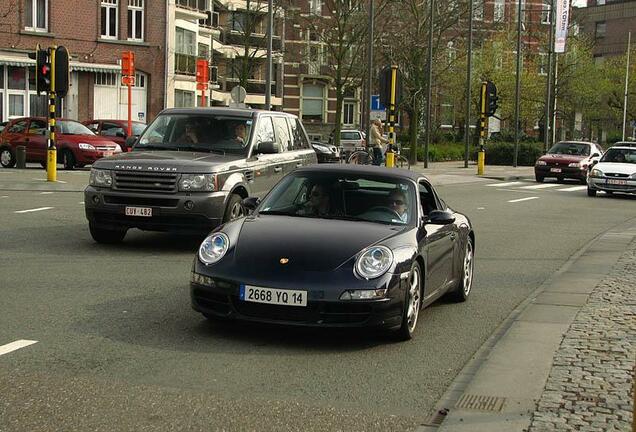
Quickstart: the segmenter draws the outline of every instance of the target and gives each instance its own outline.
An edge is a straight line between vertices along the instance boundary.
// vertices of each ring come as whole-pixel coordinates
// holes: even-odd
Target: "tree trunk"
[[[410,163],[413,166],[417,164],[417,141],[419,130],[418,126],[419,124],[419,114],[417,106],[417,103],[414,103],[412,108],[408,111],[409,117],[409,137],[410,153],[409,157]]]

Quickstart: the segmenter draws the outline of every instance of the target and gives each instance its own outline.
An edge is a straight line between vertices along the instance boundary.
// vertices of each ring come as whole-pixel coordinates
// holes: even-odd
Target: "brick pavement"
[[[633,376],[636,353],[636,243],[632,243],[631,249],[622,256],[610,276],[606,277],[593,291],[587,303],[579,312],[564,337],[553,359],[553,365],[544,392],[540,399],[528,432],[568,431],[593,432],[632,431]]]

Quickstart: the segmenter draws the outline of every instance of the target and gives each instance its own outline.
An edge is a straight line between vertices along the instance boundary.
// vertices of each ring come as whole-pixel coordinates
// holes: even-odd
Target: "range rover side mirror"
[[[266,154],[274,154],[278,153],[278,147],[275,142],[271,141],[263,141],[265,142],[260,142],[257,147],[257,153]]]
[[[242,205],[248,214],[253,212],[260,203],[260,199],[257,197],[249,197],[242,200]]]
[[[452,212],[440,210],[434,210],[429,213],[427,223],[437,225],[446,225],[451,224],[455,221],[455,217]]]
[[[131,148],[136,144],[138,137],[139,136],[130,136],[126,138],[125,143],[125,144],[127,148]]]

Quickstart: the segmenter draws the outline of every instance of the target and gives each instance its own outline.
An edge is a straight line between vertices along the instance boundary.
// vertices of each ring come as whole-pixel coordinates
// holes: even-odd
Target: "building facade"
[[[265,104],[267,0],[169,0],[167,15],[168,30],[166,58],[167,70],[166,98],[168,107],[227,106],[240,102],[255,108],[263,108]],[[273,57],[274,77],[272,81],[271,102],[273,109],[282,109],[282,93],[281,78],[282,48],[283,11],[277,8],[273,41]],[[210,81],[205,97],[196,85],[196,59],[206,59],[210,66]],[[233,101],[230,91],[241,84],[247,94],[243,101]]]
[[[605,57],[626,54],[628,33],[632,31],[632,44],[636,45],[636,1],[604,0],[593,0],[588,2],[588,7],[574,9],[573,18],[578,25],[580,32],[586,34],[595,41],[594,54],[597,61],[601,61]]]
[[[165,73],[164,49],[165,45],[166,15],[165,2],[146,0],[98,0],[89,2],[73,0],[8,0],[0,5],[0,97],[0,119],[4,121],[11,118],[32,115],[47,115],[46,95],[38,96],[35,91],[35,62],[27,56],[39,44],[44,48],[52,46],[66,46],[70,55],[70,86],[68,95],[61,103],[61,116],[82,121],[94,118],[111,118],[122,119],[127,117],[127,88],[121,84],[121,55],[124,50],[135,52],[136,75],[132,111],[134,120],[149,121],[164,107]]]

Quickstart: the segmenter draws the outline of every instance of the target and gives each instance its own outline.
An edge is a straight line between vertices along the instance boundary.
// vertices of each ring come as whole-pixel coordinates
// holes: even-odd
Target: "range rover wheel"
[[[89,222],[89,229],[92,237],[96,242],[104,244],[113,244],[120,243],[124,238],[127,232],[127,229],[121,230],[111,230],[99,228],[93,224]]]
[[[12,152],[9,148],[2,148],[0,151],[0,164],[5,168],[12,168],[16,163],[16,159]]]
[[[245,210],[242,205],[242,199],[240,195],[236,194],[232,194],[229,198],[224,214],[223,223],[229,222],[244,216],[245,214]]]

